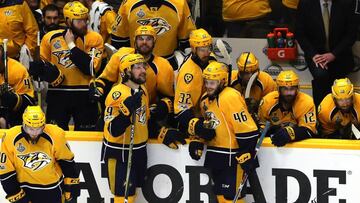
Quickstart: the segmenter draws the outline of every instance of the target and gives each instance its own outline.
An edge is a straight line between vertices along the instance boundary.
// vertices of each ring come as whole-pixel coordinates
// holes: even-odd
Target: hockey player
[[[249,98],[245,98],[246,103],[249,111],[252,115],[257,113],[259,104],[261,99],[267,94],[271,92],[276,90],[276,83],[268,73],[259,70],[259,61],[253,53],[249,52],[243,52],[237,60],[237,64],[238,68],[237,74],[234,74],[236,80],[232,82],[231,86],[236,89],[245,97],[245,91],[247,87],[249,80],[253,74],[257,73],[258,74],[251,87]]]
[[[120,64],[120,75],[123,81],[113,87],[107,97],[105,102],[106,106],[104,119],[105,121],[102,157],[104,159],[108,173],[108,180],[111,192],[115,196],[114,203],[123,203],[124,201],[126,179],[125,175],[127,170],[131,170],[129,186],[129,194],[128,203],[134,203],[135,193],[135,189],[142,186],[144,179],[147,166],[147,158],[146,145],[149,135],[149,129],[154,129],[150,125],[149,117],[150,115],[148,95],[144,84],[146,80],[146,62],[142,55],[138,54],[128,54],[121,59]],[[177,148],[176,141],[179,136],[178,131],[172,129],[163,128],[150,132],[154,134],[159,132],[159,140],[170,147]],[[134,143],[132,153],[132,164],[131,168],[127,168],[128,157],[131,132],[131,125],[134,125]],[[135,123],[132,123],[133,116],[136,116]],[[181,144],[185,144],[185,140],[180,140]]]
[[[1,147],[0,178],[2,186],[6,194],[6,197],[9,202],[20,203],[41,203],[45,202],[60,203],[64,194],[66,201],[75,200],[80,195],[79,178],[79,173],[75,166],[74,155],[70,149],[65,137],[65,132],[55,125],[45,124],[45,116],[39,106],[28,106],[23,115],[23,124],[10,129],[3,138]]]
[[[47,95],[47,118],[49,122],[53,122],[57,124],[66,131],[68,128],[68,123],[72,115],[74,119],[75,130],[94,130],[98,117],[98,113],[97,104],[90,102],[88,98],[89,84],[93,74],[99,69],[103,50],[103,39],[98,33],[87,30],[88,9],[79,2],[75,1],[66,4],[64,8],[64,14],[68,28],[64,30],[58,30],[47,33],[44,37],[41,43],[40,55],[43,60],[33,62],[30,68],[30,72],[35,78],[37,77],[50,83]]]
[[[10,126],[20,125],[22,122],[22,115],[26,107],[35,103],[34,96],[34,89],[32,84],[32,80],[29,75],[26,68],[22,64],[15,60],[8,57],[6,57],[7,62],[6,66],[4,62],[5,57],[3,43],[2,39],[0,39],[0,101],[0,117],[2,117],[1,124],[1,128],[6,128]]]
[[[200,111],[199,106],[201,96],[204,91],[203,83],[202,72],[209,63],[210,60],[216,60],[211,56],[212,46],[212,37],[203,29],[198,29],[191,32],[189,41],[192,51],[191,55],[188,56],[180,67],[176,82],[174,105],[174,113],[179,125],[179,130],[191,136],[210,133],[208,129],[204,128],[202,120],[196,118]]]
[[[278,91],[273,91],[265,96],[260,103],[259,110],[259,114],[260,122],[264,124],[266,120],[271,122],[271,126],[267,134],[271,136],[272,144],[279,147],[286,145],[288,143],[301,140],[312,137],[316,132],[316,112],[313,100],[309,95],[299,91],[299,79],[296,73],[291,70],[281,71],[277,77],[276,82],[278,87]]]
[[[204,119],[204,126],[210,130],[216,132],[212,136],[199,134],[199,138],[205,141],[207,148],[204,166],[210,169],[214,183],[214,191],[217,196],[218,203],[232,203],[242,177],[243,171],[249,174],[258,166],[258,162],[254,159],[255,151],[255,147],[259,133],[256,125],[251,116],[247,110],[244,100],[239,92],[232,88],[227,87],[228,73],[228,69],[224,64],[216,62],[211,62],[203,72],[203,76],[206,92],[202,97],[200,105]],[[198,141],[192,141],[189,146],[189,152],[191,157],[196,160],[200,159],[203,149],[204,144]],[[244,202],[241,198],[237,203]],[[225,184],[229,187],[224,187]]]
[[[353,86],[351,82],[348,78],[344,78],[335,80],[332,89],[332,93],[327,95],[320,104],[318,108],[318,118],[320,126],[319,132],[321,137],[327,138],[344,139],[354,139],[351,128],[352,124],[359,129],[360,114],[359,116],[360,108],[360,96],[358,93],[354,93]]]
[[[26,1],[22,0],[4,0],[0,2],[0,19],[4,22],[0,24],[0,39],[9,39],[8,46],[8,55],[9,57],[18,59],[20,56],[20,50],[24,45],[33,53],[36,45],[37,33],[39,31],[37,23]]]
[[[112,32],[112,45],[117,48],[129,46],[134,46],[134,34],[136,29],[141,25],[150,25],[155,28],[157,35],[158,41],[154,49],[154,54],[168,59],[174,69],[179,68],[173,52],[178,48],[183,51],[188,47],[188,39],[190,31],[196,29],[192,19],[188,5],[186,0],[167,0],[169,1],[162,0],[148,1],[128,0],[123,3],[119,9],[117,18],[113,25]]]

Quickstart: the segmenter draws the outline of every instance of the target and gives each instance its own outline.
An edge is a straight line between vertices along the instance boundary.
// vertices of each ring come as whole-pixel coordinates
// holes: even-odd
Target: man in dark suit
[[[350,73],[354,67],[352,51],[352,46],[356,40],[357,22],[355,18],[355,0],[300,0],[298,7],[296,20],[295,35],[301,47],[304,50],[306,62],[313,77],[312,85],[314,102],[317,107],[324,97],[331,92],[331,85],[335,79],[344,77]]]

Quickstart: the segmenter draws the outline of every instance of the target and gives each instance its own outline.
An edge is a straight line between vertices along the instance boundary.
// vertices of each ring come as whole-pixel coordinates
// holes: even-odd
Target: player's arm
[[[110,35],[112,30],[112,26],[114,23],[116,19],[117,14],[112,10],[107,10],[104,15],[103,15],[101,19],[103,20],[105,28],[106,28],[108,34]]]
[[[14,160],[12,159],[13,155],[11,151],[9,151],[8,146],[13,143],[8,142],[5,138],[4,138],[1,146],[0,157],[0,168],[1,166],[0,175],[0,179],[2,187],[6,194],[6,198],[9,202],[24,203],[28,203],[29,201],[26,196],[25,191],[21,188],[19,183],[17,179],[17,174],[14,166],[13,163]],[[9,145],[5,144],[8,143]]]
[[[126,3],[122,3],[119,9],[118,13],[114,22],[112,26],[111,37],[111,43],[114,47],[118,49],[122,47],[130,47],[129,31],[129,27],[126,9]]]
[[[86,45],[86,49],[84,51],[77,47],[76,46],[74,42],[68,44],[70,51],[70,58],[71,60],[76,66],[80,71],[86,75],[91,75],[91,69],[90,69],[92,61],[92,53],[94,53],[94,73],[98,70],[99,70],[101,63],[101,58],[103,51],[104,47],[103,46],[103,40],[101,36],[99,35],[92,35],[88,36],[94,38],[88,39],[84,42],[86,43],[90,43]],[[90,42],[89,42],[90,40],[94,40]]]
[[[182,14],[183,15],[181,20],[180,23],[178,30],[179,49],[183,51],[187,48],[191,47],[190,46],[188,39],[189,41],[189,35],[191,31],[196,29],[196,27],[192,18],[190,10],[188,5],[186,1],[184,1],[184,4]]]
[[[163,95],[169,97],[174,97],[174,72],[171,65],[168,61],[168,60],[163,59],[165,60],[161,60],[161,62],[159,65],[159,71],[157,74],[157,91]]]
[[[27,72],[25,67],[12,67],[17,70],[18,70],[18,75],[16,75],[16,83],[12,86],[13,90],[4,87],[5,84],[0,87],[5,89],[2,91],[1,96],[2,105],[6,106],[7,107],[13,111],[23,110],[29,105],[33,105],[35,104],[34,97],[34,92],[32,84],[32,80]],[[23,66],[19,63],[14,63],[16,64],[12,64],[13,66],[18,65]]]
[[[266,121],[270,120],[269,119],[268,111],[269,111],[267,102],[265,98],[264,98],[260,101],[259,105],[258,112],[259,123],[258,123],[261,129],[262,127],[262,130],[265,126]]]
[[[24,1],[22,7],[23,22],[25,33],[25,43],[26,45],[29,49],[32,54],[33,56],[34,54],[35,48],[37,44],[37,34],[39,30],[37,23],[26,1]]]
[[[114,94],[120,94],[119,98],[112,102],[108,102],[111,104],[106,106],[104,118],[105,122],[105,126],[110,134],[114,137],[120,137],[131,124],[131,117],[138,107],[139,108],[141,105],[141,97],[143,93],[140,91],[131,95],[125,95],[117,91],[113,91],[107,96],[106,103],[110,100],[115,97]]]
[[[54,156],[62,171],[64,176],[64,187],[66,199],[69,200],[75,198],[76,198],[80,195],[80,191],[79,182],[80,182],[79,175],[79,171],[76,167],[76,164],[74,160],[74,155],[70,148],[70,147],[65,138],[65,132],[60,128],[56,127],[54,131],[50,133],[53,133],[55,138],[54,147]]]
[[[55,65],[51,63],[51,44],[50,40],[52,36],[52,33],[47,33],[43,38],[41,42],[40,49],[40,60],[36,60],[32,62],[30,62],[29,73],[33,78],[37,79],[39,76],[40,80],[45,81],[49,83],[54,87],[59,85],[63,82],[64,78],[64,76],[60,69],[58,69]]]
[[[248,172],[252,170],[258,166],[258,162],[254,159],[255,153],[255,148],[259,134],[258,128],[251,115],[247,110],[246,106],[241,102],[242,98],[240,93],[236,92],[236,94],[230,95],[219,102],[224,113],[226,120],[233,128],[239,148],[237,153],[236,158],[238,162],[245,171]],[[236,103],[240,105],[232,105]]]

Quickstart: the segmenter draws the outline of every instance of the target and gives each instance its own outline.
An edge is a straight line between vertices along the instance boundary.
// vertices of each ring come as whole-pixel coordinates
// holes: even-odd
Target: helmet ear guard
[[[78,1],[72,1],[74,2],[69,2],[65,5],[63,9],[63,13],[65,20],[68,19],[72,20],[81,19],[87,19],[88,17],[89,10],[80,2]]]
[[[194,30],[190,33],[189,40],[190,46],[193,48],[209,46],[212,45],[212,38],[207,31],[201,28],[199,29]]]
[[[237,61],[237,65],[240,72],[246,72],[251,73],[255,72],[259,70],[259,62],[255,55],[253,53],[249,52],[244,52],[238,57]]]
[[[136,40],[136,37],[141,36],[147,35],[148,36],[152,36],[154,39],[155,42],[157,34],[156,31],[152,26],[148,25],[141,25],[143,26],[139,26],[135,31],[135,32],[134,36]]]
[[[136,64],[141,63],[146,63],[146,61],[142,55],[140,54],[127,54],[121,58],[119,66],[120,66],[120,72],[122,76],[124,76],[126,75],[126,71],[131,70],[131,67]]]
[[[278,87],[283,87],[298,86],[299,84],[299,78],[297,74],[292,70],[284,70],[286,71],[281,71],[279,75],[277,76],[276,81]]]
[[[44,113],[40,107],[41,106],[28,106],[25,110],[22,117],[23,117],[23,124],[29,127],[36,128],[38,128],[44,126],[46,122],[45,114]]]
[[[347,78],[343,78],[341,79],[336,79],[333,84],[332,89],[332,96],[336,99],[348,99],[352,97],[354,93],[354,89],[353,85],[349,79]]]
[[[220,82],[223,81],[225,82],[224,85],[227,85],[228,81],[228,69],[226,65],[225,64],[214,61],[213,61],[204,69],[203,74],[202,73],[204,79],[209,80],[216,80]]]

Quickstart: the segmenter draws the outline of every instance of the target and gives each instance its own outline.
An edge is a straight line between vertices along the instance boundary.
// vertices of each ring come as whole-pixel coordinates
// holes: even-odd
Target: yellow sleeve
[[[312,101],[308,101],[306,102],[302,102],[300,107],[297,108],[297,111],[298,110],[296,114],[298,115],[296,119],[299,127],[305,127],[312,131],[314,133],[316,133],[316,120],[317,122],[316,109],[314,104]]]
[[[103,20],[104,18],[104,25],[106,28],[108,34],[111,34],[112,28],[112,26],[115,21],[116,17],[116,13],[112,10],[108,10],[108,12],[107,10],[102,18]]]
[[[235,91],[230,92],[232,93],[227,94],[225,98],[221,98],[219,104],[220,102],[220,107],[224,113],[225,116],[227,121],[233,128],[235,134],[244,134],[256,131],[258,129],[256,124],[252,118],[252,117],[248,111],[246,105],[244,105],[243,100],[239,92]],[[233,105],[236,104],[238,105]]]
[[[94,59],[94,68],[96,72],[100,69],[102,59],[102,55],[104,50],[104,44],[103,39],[99,33],[93,32],[91,36],[93,37],[86,42],[85,42],[87,47],[86,48],[85,52],[89,54],[90,57],[92,53],[92,49],[95,49],[94,54],[95,54]]]
[[[25,0],[22,6],[22,11],[21,11],[24,16],[23,17],[24,22],[23,23],[26,37],[25,38],[25,43],[29,49],[33,56],[34,54],[35,48],[37,44],[37,34],[39,30],[37,23],[26,1]]]
[[[111,33],[115,36],[123,38],[125,38],[129,37],[129,26],[127,16],[126,1],[124,1],[121,5],[118,11],[118,13],[114,22],[112,25],[112,29]]]
[[[8,177],[12,174],[17,172],[16,171],[15,168],[13,164],[14,160],[13,159],[14,155],[12,151],[8,148],[10,147],[12,143],[6,139],[6,135],[4,135],[4,137],[2,139],[0,155],[0,166],[1,170],[0,171],[0,175],[1,179],[3,179]]]
[[[202,76],[197,75],[193,72],[180,71],[177,81],[175,93],[174,104],[174,114],[178,114],[185,110],[190,109],[196,106],[200,98],[201,94],[202,87],[202,81],[201,84],[197,81],[199,76],[200,77]]]
[[[65,138],[65,131],[64,131],[60,128],[56,126],[54,126],[55,128],[55,130],[51,132],[54,133],[54,137],[56,137],[55,141],[57,142],[54,145],[54,155],[57,160],[66,160],[71,161],[74,159],[74,155],[69,146]]]
[[[119,78],[120,80],[119,73],[120,75],[119,69],[120,59],[124,56],[131,53],[135,53],[135,50],[132,48],[126,47],[122,47],[124,48],[120,48],[116,53],[112,55],[104,70],[100,76],[99,75],[98,79],[105,79],[111,82],[118,82]]]
[[[264,85],[265,87],[263,91],[262,96],[264,96],[273,91],[276,91],[277,90],[277,86],[275,81],[274,81],[270,75],[266,74],[264,74],[264,81],[265,85]]]
[[[265,124],[266,121],[269,120],[268,109],[269,111],[267,101],[266,102],[266,97],[265,97],[260,101],[259,105],[258,114],[260,125]]]
[[[16,69],[19,70],[19,77],[14,87],[15,87],[15,92],[18,94],[23,95],[21,94],[26,94],[32,97],[34,97],[34,90],[32,82],[32,80],[25,67],[20,67]],[[22,66],[21,64],[17,64],[17,65],[21,65]]]
[[[157,90],[162,94],[165,96],[173,97],[174,95],[174,72],[172,67],[169,62],[165,59],[164,58],[161,62],[159,69],[160,69],[157,75]]]
[[[52,33],[47,33],[43,38],[41,41],[40,48],[40,55],[41,59],[42,59],[48,62],[51,62],[51,50],[50,39],[52,35]]]
[[[196,27],[192,18],[189,7],[186,1],[183,0],[183,9],[181,21],[178,30],[178,39],[182,40],[190,38],[189,37],[189,35],[192,30],[196,29]]]

